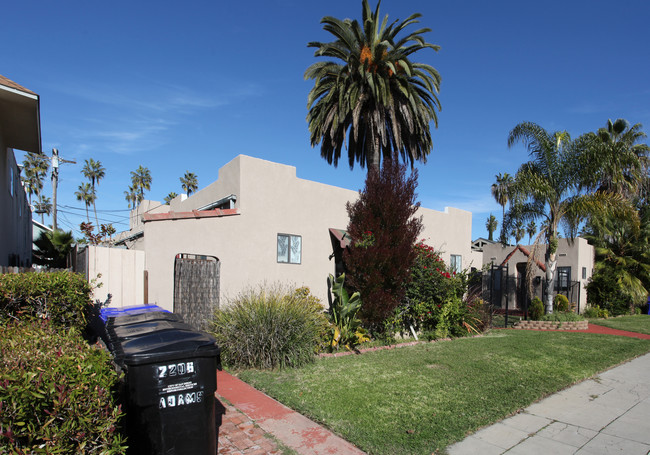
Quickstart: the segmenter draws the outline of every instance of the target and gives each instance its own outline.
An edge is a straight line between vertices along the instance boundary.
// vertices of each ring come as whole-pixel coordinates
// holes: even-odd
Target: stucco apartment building
[[[178,304],[178,261],[211,261],[218,264],[217,294],[221,305],[244,289],[277,282],[309,287],[313,294],[327,302],[327,276],[335,272],[336,252],[348,223],[346,203],[359,197],[357,192],[299,178],[295,167],[239,155],[220,169],[216,181],[190,197],[178,196],[168,205],[146,200],[132,213],[131,230],[118,236],[118,245],[145,252],[148,301],[173,311]],[[460,268],[480,265],[471,263],[471,212],[450,208],[440,211],[420,208],[425,227],[420,237],[426,239],[428,244],[442,251],[444,259]]]
[[[37,153],[41,153],[40,119],[39,96],[33,92],[0,75],[0,266],[18,266],[27,267],[31,265],[32,255],[32,216],[28,200],[21,182],[19,169],[14,154],[14,149]]]

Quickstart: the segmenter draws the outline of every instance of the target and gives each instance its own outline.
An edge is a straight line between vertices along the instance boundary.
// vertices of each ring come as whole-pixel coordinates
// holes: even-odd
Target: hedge
[[[67,271],[43,273],[0,274],[0,320],[33,318],[48,319],[57,326],[66,329],[74,327],[83,332],[85,330],[92,307],[91,294],[92,288],[83,275]]]
[[[0,453],[23,454],[120,454],[125,452],[124,438],[118,429],[118,423],[122,414],[120,407],[115,402],[112,392],[119,379],[111,364],[109,354],[100,348],[89,345],[76,329],[61,331],[47,321],[29,320],[0,324],[3,335],[0,339]]]

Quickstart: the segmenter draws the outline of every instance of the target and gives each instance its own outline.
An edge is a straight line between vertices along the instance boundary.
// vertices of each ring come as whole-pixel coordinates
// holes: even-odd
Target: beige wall
[[[332,252],[329,228],[346,229],[348,222],[345,204],[358,198],[357,192],[298,178],[294,167],[240,155],[219,170],[219,180],[185,200],[175,199],[168,208],[174,211],[191,211],[232,194],[237,196],[238,215],[214,218],[184,219],[145,222],[142,247],[146,253],[146,268],[149,274],[149,301],[173,311],[173,298],[174,258],[180,253],[214,256],[221,261],[221,304],[248,286],[277,282],[307,287],[326,304],[328,274],[334,273],[334,260],[329,258]],[[444,250],[443,257],[448,260],[450,254],[462,254],[464,266],[470,264],[471,228],[471,213],[454,209],[439,212],[420,208],[426,227],[422,235],[431,246]],[[287,264],[277,262],[277,233],[302,236],[302,264]]]
[[[98,301],[102,303],[109,303],[109,307],[120,307],[145,304],[144,297],[144,288],[145,252],[141,251],[95,246],[88,246],[85,251],[86,277],[90,280],[96,280],[96,284],[102,286],[94,288],[93,301]],[[107,300],[110,293],[110,301]]]
[[[587,304],[587,295],[585,286],[593,273],[594,261],[594,251],[593,246],[589,245],[586,239],[577,237],[572,244],[567,238],[562,238],[558,240],[557,267],[571,267],[571,281],[579,281],[580,295],[580,311],[583,312]],[[487,245],[483,246],[483,264],[488,264],[493,263],[499,266],[516,247],[512,246],[503,247],[499,242],[495,244]],[[528,257],[518,250],[508,261],[509,265],[510,275],[516,275],[516,264],[522,262],[526,262]],[[537,251],[536,258],[542,263],[544,263],[545,245],[540,245]],[[522,247],[531,252],[534,250],[532,245],[526,245]],[[544,274],[540,270],[534,275],[541,276],[544,280]],[[582,271],[585,267],[585,278],[583,278]]]

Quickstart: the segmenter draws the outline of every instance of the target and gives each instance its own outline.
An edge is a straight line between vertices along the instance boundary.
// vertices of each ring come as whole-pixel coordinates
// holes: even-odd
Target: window
[[[587,271],[586,267],[582,267],[582,278],[583,280],[587,278]]]
[[[286,234],[277,234],[277,262],[282,263],[301,264],[301,258],[302,240],[301,236]]]
[[[558,290],[568,290],[571,278],[571,267],[558,267],[557,270],[557,282],[556,280]]]
[[[459,273],[462,271],[462,256],[460,255],[453,255],[452,253],[450,263],[451,268],[454,272]]]

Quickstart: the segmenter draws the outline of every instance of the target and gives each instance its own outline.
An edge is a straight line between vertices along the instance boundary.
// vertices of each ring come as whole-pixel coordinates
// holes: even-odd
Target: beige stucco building
[[[118,245],[144,251],[149,301],[170,310],[175,310],[175,288],[178,284],[176,264],[180,259],[218,261],[218,297],[221,305],[245,288],[278,282],[307,287],[326,304],[328,274],[335,272],[334,245],[338,240],[330,229],[345,230],[348,222],[345,204],[358,198],[358,192],[299,178],[294,167],[240,155],[221,168],[216,181],[190,197],[178,196],[168,205],[146,200],[132,214],[131,230],[118,236]],[[481,263],[471,264],[471,212],[450,208],[443,212],[420,208],[425,228],[420,237],[430,245],[441,251],[444,259],[460,268],[480,267]]]
[[[540,244],[536,252],[533,245],[504,246],[499,242],[483,245],[483,265],[508,266],[509,284],[495,291],[502,294],[504,303],[507,295],[510,308],[522,309],[524,305],[526,282],[524,278],[526,265],[532,254],[533,276],[540,277],[533,281],[535,294],[541,298],[545,273],[544,255],[546,246]],[[558,240],[556,279],[556,288],[554,292],[566,295],[572,303],[576,304],[576,310],[583,312],[587,305],[587,295],[585,286],[593,274],[594,264],[594,247],[588,243],[586,239],[578,237],[574,241],[564,238]]]
[[[39,96],[31,91],[0,75],[0,266],[31,266],[32,256],[32,231],[31,210],[21,180],[13,149],[37,153],[41,153]]]

